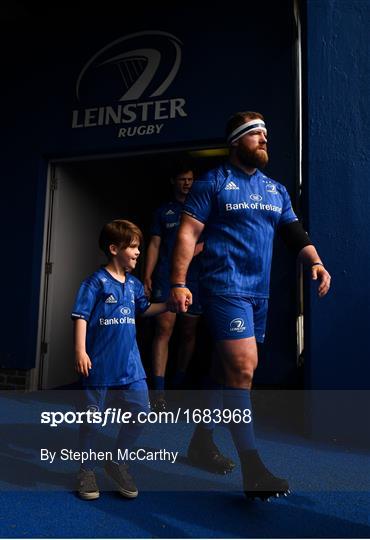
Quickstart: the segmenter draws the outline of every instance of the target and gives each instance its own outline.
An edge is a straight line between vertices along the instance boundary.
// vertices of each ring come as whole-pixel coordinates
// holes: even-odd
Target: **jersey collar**
[[[248,174],[240,168],[229,161],[225,163],[225,170],[226,174],[228,174],[228,170],[231,170],[234,174],[240,178],[244,178],[245,179],[250,180],[254,177],[258,177],[261,173],[258,168],[252,175]]]

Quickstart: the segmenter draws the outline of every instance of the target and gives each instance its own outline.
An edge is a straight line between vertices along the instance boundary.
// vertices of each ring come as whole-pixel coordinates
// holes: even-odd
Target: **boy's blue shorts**
[[[216,341],[241,339],[255,336],[257,342],[261,343],[264,341],[268,306],[268,299],[238,296],[215,295],[202,298],[203,311],[210,331]]]
[[[110,387],[90,387],[86,386],[83,390],[83,410],[102,411],[109,406],[113,406],[117,408],[121,407],[134,413],[142,412],[149,412],[150,408],[149,401],[148,387],[145,378],[125,385]]]

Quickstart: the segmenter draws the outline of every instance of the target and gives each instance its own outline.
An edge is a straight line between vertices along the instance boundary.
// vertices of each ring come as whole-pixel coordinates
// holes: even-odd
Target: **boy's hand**
[[[86,377],[90,376],[89,375],[89,371],[92,367],[92,364],[90,359],[87,353],[85,352],[77,352],[75,356],[75,365],[76,371]]]
[[[145,295],[149,298],[151,297],[152,291],[152,280],[150,277],[146,277],[145,279],[144,277],[144,289]]]

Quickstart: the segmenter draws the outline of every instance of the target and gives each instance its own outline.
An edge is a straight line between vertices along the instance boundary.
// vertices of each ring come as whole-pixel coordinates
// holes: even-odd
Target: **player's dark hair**
[[[194,164],[190,157],[186,156],[179,158],[175,161],[173,163],[171,169],[171,178],[174,179],[178,176],[189,171],[193,171],[194,173]]]
[[[133,241],[138,240],[141,244],[143,240],[143,235],[140,229],[133,223],[127,220],[120,219],[116,219],[104,225],[99,236],[99,247],[110,260],[111,254],[109,248],[111,244],[125,248],[129,247]]]
[[[226,125],[225,132],[226,138],[227,140],[232,132],[247,121],[249,120],[258,119],[265,120],[262,114],[257,112],[251,111],[245,111],[243,112],[237,112],[230,117]]]

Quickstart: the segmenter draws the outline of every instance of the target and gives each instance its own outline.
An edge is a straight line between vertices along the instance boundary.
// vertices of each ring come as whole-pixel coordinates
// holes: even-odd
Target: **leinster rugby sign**
[[[78,77],[76,85],[76,99],[82,106],[72,111],[72,129],[87,129],[113,125],[116,129],[116,136],[120,138],[159,134],[164,128],[166,121],[186,117],[185,99],[181,97],[161,99],[174,80],[181,66],[181,41],[175,36],[169,33],[158,31],[150,31],[132,34],[120,38],[110,43],[96,53],[83,67]]]

